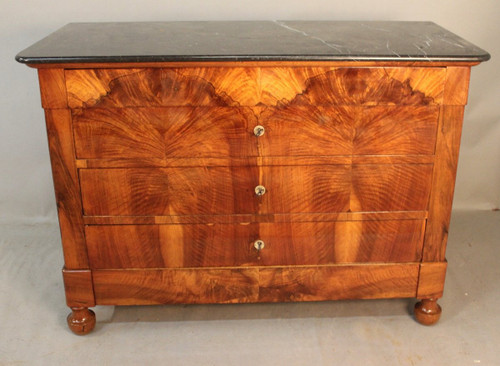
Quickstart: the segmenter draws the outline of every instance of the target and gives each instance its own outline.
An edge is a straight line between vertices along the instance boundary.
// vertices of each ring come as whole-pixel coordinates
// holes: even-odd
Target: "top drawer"
[[[195,67],[189,68],[100,69],[65,70],[65,74],[69,108],[160,106],[213,106],[302,105],[433,105],[442,103],[446,69],[442,68],[407,68],[403,67],[371,68],[295,67]]]

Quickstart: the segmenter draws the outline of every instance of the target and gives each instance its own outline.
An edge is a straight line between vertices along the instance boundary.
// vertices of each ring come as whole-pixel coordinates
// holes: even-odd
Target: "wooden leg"
[[[432,325],[438,322],[442,312],[442,310],[439,304],[437,304],[437,298],[431,298],[427,299],[423,299],[415,305],[414,312],[416,320],[421,324],[426,325]]]
[[[85,307],[72,307],[72,312],[67,316],[67,322],[69,327],[72,332],[78,335],[84,335],[90,333],[93,329],[96,322],[95,313],[91,310]]]

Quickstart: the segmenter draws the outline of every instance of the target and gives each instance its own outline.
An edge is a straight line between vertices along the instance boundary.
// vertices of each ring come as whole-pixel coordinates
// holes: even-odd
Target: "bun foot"
[[[69,327],[72,332],[78,335],[84,335],[90,333],[94,328],[96,322],[95,313],[87,308],[83,307],[79,308],[74,307],[70,313],[67,318],[67,322]]]
[[[432,325],[437,323],[441,316],[442,310],[439,304],[437,304],[437,299],[432,298],[430,299],[423,299],[415,305],[414,312],[416,320],[421,324],[426,325]]]

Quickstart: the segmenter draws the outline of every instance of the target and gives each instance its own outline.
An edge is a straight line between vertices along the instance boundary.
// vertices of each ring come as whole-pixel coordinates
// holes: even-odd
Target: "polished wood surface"
[[[112,225],[114,224],[123,225],[138,224],[136,225],[159,224],[234,224],[257,223],[309,222],[348,221],[368,221],[403,220],[425,220],[427,217],[427,211],[385,211],[383,212],[346,212],[324,213],[296,213],[274,214],[246,214],[224,215],[197,215],[169,216],[84,216],[84,223],[88,225]]]
[[[415,262],[420,261],[423,239],[424,220],[387,220],[385,221],[354,221],[262,223],[187,225],[116,225],[108,226],[96,225],[86,226],[86,235],[91,269],[122,268],[167,268],[272,265],[305,265],[343,263],[386,262]],[[265,241],[265,248],[259,251],[254,248],[253,243],[259,239]]]
[[[366,107],[352,106],[334,107],[312,106],[287,106],[270,108],[254,107],[206,107],[130,108],[94,108],[73,110],[73,119],[77,157],[87,159],[196,158],[219,157],[285,156],[382,155],[425,155],[434,153],[439,108],[435,106],[404,106]],[[265,127],[265,133],[257,139],[252,130],[259,125]]]
[[[441,111],[438,132],[438,136],[433,176],[433,190],[430,197],[429,208],[430,217],[427,224],[425,239],[426,243],[423,255],[423,260],[427,262],[441,262],[445,260],[445,254],[454,192],[456,172],[458,164],[458,158],[463,118],[464,106],[443,106]]]
[[[424,299],[419,302],[415,305],[414,312],[415,318],[420,324],[427,325],[432,325],[438,322],[442,312],[441,306],[437,303],[437,298],[430,298],[428,299]]]
[[[174,303],[234,303],[296,301],[315,301],[360,298],[366,299],[377,298],[414,297],[417,283],[418,264],[383,264],[316,266],[261,267],[190,269],[93,270],[96,300],[101,305],[163,304]]]
[[[446,80],[444,93],[443,100],[443,105],[466,105],[468,100],[469,80],[471,71],[470,67],[461,67],[456,65],[447,67]]]
[[[96,321],[95,313],[87,308],[83,307],[71,307],[72,312],[68,315],[67,319],[67,323],[71,331],[77,335],[85,335],[89,333],[94,329]]]
[[[444,285],[447,266],[447,261],[443,262],[422,262],[420,266],[419,277],[419,281],[417,291],[417,298],[439,298],[443,296]]]
[[[275,213],[370,211],[413,211],[426,209],[429,195],[432,165],[355,165],[351,166],[335,165],[311,166],[245,167],[216,167],[145,169],[86,169],[80,171],[84,214],[89,215],[184,215]],[[262,184],[266,189],[266,193],[258,197],[253,189]]]
[[[442,68],[409,68],[401,67],[355,68],[328,68],[322,67],[310,68],[298,67],[294,68],[280,67],[269,68],[253,67],[209,67],[201,68],[191,67],[189,68],[170,68],[67,70],[65,74],[68,94],[68,104],[70,108],[89,108],[97,106],[105,108],[152,106],[184,106],[188,105],[207,106],[246,106],[291,104],[298,105],[379,105],[390,104],[416,105],[440,104],[442,100],[446,70]]]
[[[91,269],[79,270],[72,270],[64,268],[62,272],[66,298],[66,302],[69,307],[92,307],[96,305],[95,301],[92,277]]]
[[[186,215],[289,212],[324,212],[347,211],[349,203],[349,167],[338,165],[331,166],[268,167],[202,167],[186,169],[180,168],[148,169],[88,169],[80,171],[84,211],[86,215]],[[256,196],[255,187],[260,184],[265,186],[267,191],[263,196]],[[116,181],[121,182],[118,187]]]
[[[89,269],[83,226],[81,196],[77,170],[75,160],[73,133],[70,110],[65,109],[45,109],[45,116],[52,171],[63,250],[65,266],[70,269]],[[47,106],[59,107],[62,102],[61,81],[63,77],[63,70],[40,70],[40,75],[42,95],[42,103]]]
[[[90,159],[123,158],[131,159],[150,158],[163,158],[236,157],[257,156],[257,139],[252,132],[255,125],[255,118],[251,111],[241,108],[205,108],[173,107],[171,108],[114,108],[108,109],[98,108],[73,111],[73,119],[77,157]]]
[[[253,157],[235,157],[205,158],[170,158],[166,159],[150,158],[122,159],[77,159],[76,164],[78,168],[134,168],[157,167],[197,167],[204,166],[221,167],[244,166],[272,166],[295,165],[330,165],[371,164],[433,164],[434,160],[434,155],[338,155],[336,156],[298,156],[294,157],[280,156],[267,157],[263,156]]]
[[[52,68],[50,69],[42,69],[38,70],[38,75],[39,81],[41,102],[44,109],[68,108],[67,99],[67,94],[65,82],[64,68]]]
[[[68,305],[73,311],[68,318],[68,326],[79,335],[92,330],[96,317],[87,308],[96,305],[118,305],[184,303],[230,303],[409,297],[423,299],[415,308],[415,319],[424,324],[436,323],[442,311],[436,301],[443,293],[446,268],[445,253],[464,107],[471,63],[433,64],[331,62],[327,63],[221,63],[122,64],[78,65],[62,68],[39,68],[42,103],[45,109],[65,260],[64,280]],[[257,195],[255,189],[260,184],[267,189],[262,196]],[[253,129],[261,125],[266,132],[257,137]],[[266,246],[257,251],[254,241],[263,240]]]

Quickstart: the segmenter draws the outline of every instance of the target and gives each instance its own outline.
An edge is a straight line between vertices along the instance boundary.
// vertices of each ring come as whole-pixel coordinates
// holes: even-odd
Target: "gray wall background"
[[[455,209],[473,209],[488,210],[500,207],[500,21],[500,0],[348,0],[239,0],[185,0],[181,1],[133,0],[48,0],[44,1],[26,0],[0,0],[0,222],[56,222],[56,215],[43,113],[40,105],[36,71],[14,61],[15,54],[68,22],[192,20],[426,20],[433,21],[485,49],[493,56],[491,60],[472,69],[469,102],[466,112],[454,205]]]

